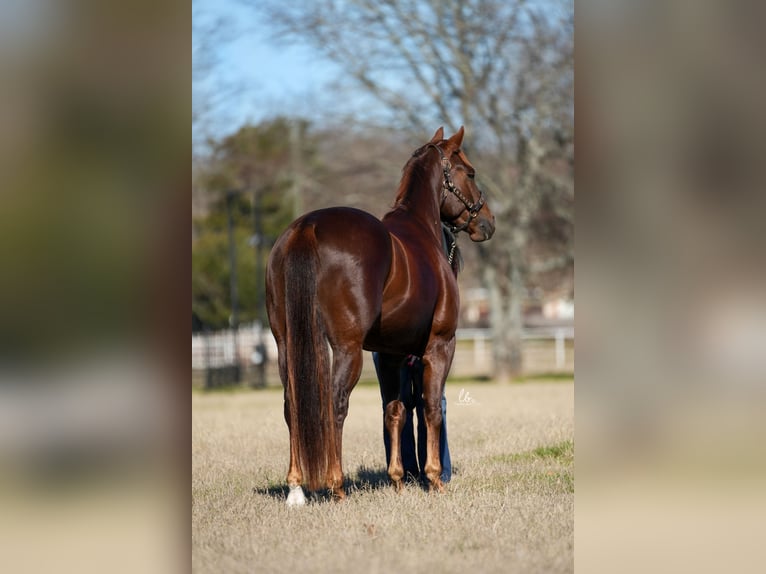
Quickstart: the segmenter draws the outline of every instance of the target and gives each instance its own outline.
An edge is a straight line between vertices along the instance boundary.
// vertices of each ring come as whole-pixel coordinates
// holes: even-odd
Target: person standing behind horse
[[[404,403],[406,417],[401,438],[401,453],[405,477],[419,478],[423,483],[427,482],[425,467],[427,455],[427,432],[425,422],[423,392],[423,369],[422,358],[409,354],[400,368],[400,400]],[[441,479],[444,483],[450,482],[452,471],[446,425],[446,396],[442,394],[441,402],[442,424],[439,442],[439,456],[442,468]],[[448,226],[442,224],[443,250],[456,279],[462,263],[456,238]],[[390,443],[390,436],[384,424],[384,440],[387,468],[390,463],[391,448]],[[413,416],[413,409],[417,414],[418,419],[417,450],[415,444]],[[373,360],[379,381],[381,381],[378,353],[373,352]],[[384,413],[386,405],[381,385]]]
[[[423,483],[427,482],[425,471],[427,442],[427,433],[425,423],[423,392],[423,367],[422,360],[414,355],[410,355],[405,360],[400,371],[400,400],[404,403],[406,418],[401,437],[401,452],[405,475],[419,480]],[[448,444],[446,425],[446,397],[442,395],[441,403],[442,417],[442,426],[439,443],[439,456],[442,468],[441,479],[445,484],[450,481],[452,472],[451,459]],[[389,466],[391,453],[390,436],[384,425],[384,442],[386,454],[386,465]],[[417,450],[416,448],[414,432],[413,411],[417,412]],[[373,360],[379,380],[380,378],[378,353],[373,353]]]

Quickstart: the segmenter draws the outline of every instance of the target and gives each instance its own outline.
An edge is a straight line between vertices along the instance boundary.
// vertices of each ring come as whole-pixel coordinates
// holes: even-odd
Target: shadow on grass
[[[276,499],[286,500],[289,490],[286,484],[281,485],[269,485],[268,487],[254,488],[251,490],[254,495],[266,496],[271,498]]]
[[[346,478],[346,490],[347,494],[358,490],[376,490],[388,488],[394,489],[393,485],[388,476],[386,468],[372,469],[364,466],[360,466],[354,475],[357,478],[350,480]],[[427,479],[421,479],[408,473],[404,479],[404,483],[410,485],[418,486],[424,491],[429,491],[430,487]],[[453,475],[457,473],[456,467],[453,467],[452,472]]]
[[[373,491],[394,488],[389,478],[385,467],[375,468],[360,466],[357,470],[348,474],[344,481],[344,489],[347,496],[362,491]],[[265,487],[251,489],[254,495],[266,496],[276,500],[285,501],[290,490],[286,484],[275,485],[275,483]],[[308,492],[304,484],[304,490],[310,502],[328,502],[332,500],[328,489],[323,489],[313,492]],[[422,488],[428,489],[415,478],[410,476],[408,482],[420,484]]]
[[[345,489],[347,494],[359,490],[378,490],[384,488],[393,488],[389,478],[385,467],[375,468],[361,466],[354,472],[349,474],[345,480]]]

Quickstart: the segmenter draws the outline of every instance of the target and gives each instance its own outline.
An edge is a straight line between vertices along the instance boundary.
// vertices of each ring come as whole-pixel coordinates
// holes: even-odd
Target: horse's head
[[[495,231],[495,219],[487,204],[483,193],[475,183],[475,170],[461,148],[464,132],[463,127],[449,139],[443,139],[443,128],[440,127],[427,145],[436,149],[440,155],[443,174],[442,193],[440,201],[440,212],[441,220],[448,225],[454,233],[465,230],[474,242],[489,240]]]

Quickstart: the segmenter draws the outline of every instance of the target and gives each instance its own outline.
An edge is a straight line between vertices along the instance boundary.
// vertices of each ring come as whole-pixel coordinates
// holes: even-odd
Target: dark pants
[[[427,433],[425,421],[423,394],[423,367],[421,359],[409,357],[405,362],[400,372],[400,400],[404,403],[406,417],[401,436],[401,453],[405,476],[419,477],[421,481],[426,481],[425,470],[427,451]],[[442,413],[442,425],[439,446],[439,456],[442,468],[441,478],[442,482],[450,482],[452,471],[447,437],[446,420],[446,397],[442,395],[441,403]],[[390,464],[390,436],[384,425],[384,442],[386,454],[386,465]],[[417,414],[417,450],[416,450],[413,419],[413,409]],[[373,360],[380,380],[380,374],[378,370],[378,354],[373,352]]]

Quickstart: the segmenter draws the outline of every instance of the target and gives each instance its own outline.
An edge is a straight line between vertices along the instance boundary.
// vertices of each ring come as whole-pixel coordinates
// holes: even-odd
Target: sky
[[[219,44],[217,50],[218,62],[214,72],[204,83],[205,89],[214,94],[227,94],[216,114],[213,131],[219,133],[231,132],[247,121],[256,122],[279,114],[298,115],[310,118],[324,105],[328,103],[332,95],[329,84],[337,74],[337,67],[308,48],[294,45],[278,45],[270,39],[268,25],[253,8],[244,6],[236,0],[194,0],[194,14],[200,13],[207,17],[223,16],[228,19],[230,40]]]

